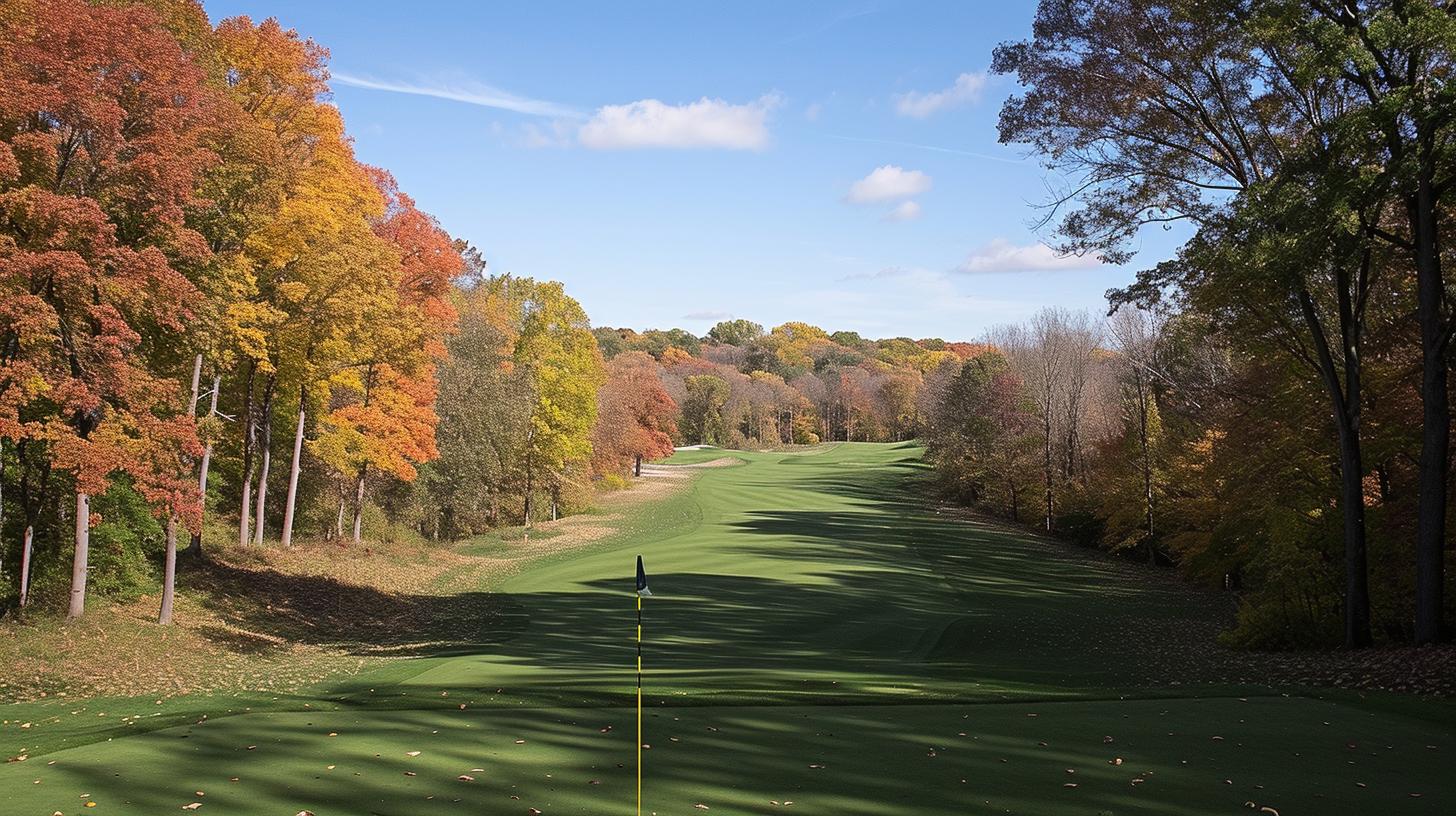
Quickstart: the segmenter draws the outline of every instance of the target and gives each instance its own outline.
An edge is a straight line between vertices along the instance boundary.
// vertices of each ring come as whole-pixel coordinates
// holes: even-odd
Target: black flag
[[[648,585],[642,557],[638,555],[636,565],[636,591],[639,595],[646,596],[651,596]]]

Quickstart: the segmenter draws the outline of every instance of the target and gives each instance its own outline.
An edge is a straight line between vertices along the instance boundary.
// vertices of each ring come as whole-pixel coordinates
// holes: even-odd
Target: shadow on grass
[[[290,574],[264,568],[249,569],[209,561],[191,571],[187,583],[208,588],[201,602],[225,621],[229,628],[213,627],[203,630],[207,636],[242,651],[265,651],[290,642],[324,646],[359,655],[438,656],[477,652],[517,636],[527,624],[521,608],[510,596],[484,593],[467,593],[452,595],[418,595],[394,593],[338,581],[325,576]]]

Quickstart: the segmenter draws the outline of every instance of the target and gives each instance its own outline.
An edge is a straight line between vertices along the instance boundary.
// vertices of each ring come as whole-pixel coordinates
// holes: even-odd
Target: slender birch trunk
[[[169,514],[166,524],[166,546],[164,566],[164,580],[162,597],[158,620],[160,625],[169,625],[172,620],[175,587],[177,534],[176,533],[177,520],[175,516]]]
[[[29,580],[34,530],[33,524],[28,523],[24,532],[21,560],[20,589],[19,602],[20,607],[25,607],[28,603]]]
[[[204,515],[206,511],[207,483],[213,449],[213,442],[209,439],[205,446],[199,469],[199,486],[200,498]],[[220,388],[220,375],[215,375],[212,386],[208,419],[216,414],[218,395]],[[203,558],[201,531],[191,534],[190,541],[192,556],[197,559]]]
[[[365,496],[365,484],[367,469],[367,465],[361,467],[357,480],[353,513],[353,540],[357,545],[362,539],[362,513]]]
[[[263,544],[265,528],[265,514],[268,480],[271,462],[271,427],[273,399],[277,376],[270,376],[265,387],[261,412],[261,428],[260,439],[261,459],[256,498],[255,520],[253,530],[253,542],[256,547]]]
[[[338,492],[339,498],[338,509],[336,519],[336,525],[334,531],[334,535],[336,539],[342,539],[345,513],[345,506],[346,500],[343,485],[340,483]]]
[[[253,416],[253,386],[256,369],[256,361],[250,361],[247,379],[243,415],[243,458],[241,478],[242,493],[240,507],[239,530],[239,547],[246,547],[250,541],[249,526],[252,510],[251,492],[252,488],[252,461],[255,436],[255,428]]]
[[[291,546],[291,539],[295,508],[298,480],[301,463],[301,452],[304,435],[306,413],[304,409],[304,398],[301,394],[299,411],[295,434],[285,506],[285,510],[281,535],[281,545],[286,548]]]
[[[69,605],[67,620],[78,619],[84,615],[89,551],[89,495],[77,490],[76,497],[75,530],[75,543]]]

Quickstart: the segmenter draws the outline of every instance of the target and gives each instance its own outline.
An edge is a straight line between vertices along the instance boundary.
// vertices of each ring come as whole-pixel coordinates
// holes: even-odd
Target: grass
[[[0,791],[14,813],[80,813],[87,794],[96,813],[155,814],[199,802],[204,813],[498,813],[593,814],[633,812],[633,555],[644,554],[654,596],[646,601],[647,756],[645,813],[771,813],[785,808],[808,814],[1222,814],[1268,806],[1282,813],[1442,813],[1456,805],[1450,773],[1456,715],[1440,700],[1269,684],[1268,662],[1215,647],[1213,637],[1232,614],[1226,597],[1188,588],[1167,575],[926,507],[920,450],[910,445],[843,444],[803,454],[733,452],[745,466],[696,470],[690,487],[622,513],[614,533],[576,548],[544,553],[519,570],[483,574],[459,591],[394,598],[349,594],[341,609],[246,607],[228,615],[288,639],[407,653],[303,689],[151,698],[44,700],[1,707],[3,750],[29,757],[0,767]],[[320,583],[261,590],[290,598],[335,589]],[[724,451],[693,451],[690,460],[712,461]]]

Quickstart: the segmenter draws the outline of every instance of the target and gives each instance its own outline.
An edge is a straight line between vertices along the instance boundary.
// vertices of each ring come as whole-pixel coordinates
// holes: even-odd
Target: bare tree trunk
[[[1337,271],[1342,357],[1337,367],[1311,294],[1303,288],[1298,293],[1303,315],[1312,336],[1318,371],[1326,385],[1339,438],[1341,495],[1340,500],[1344,530],[1345,560],[1344,627],[1345,648],[1364,648],[1371,645],[1366,521],[1365,523],[1361,431],[1362,385],[1359,348],[1361,333],[1349,292],[1348,271],[1340,267]],[[1343,367],[1343,384],[1338,374],[1338,367]],[[1368,268],[1369,256],[1367,251],[1364,262]]]
[[[261,432],[260,436],[261,462],[257,488],[253,543],[260,547],[264,542],[266,500],[271,461],[271,418],[276,377],[271,374],[265,387],[261,412]]]
[[[1419,457],[1418,512],[1416,543],[1416,583],[1415,640],[1417,644],[1435,643],[1443,639],[1444,585],[1444,554],[1446,527],[1448,463],[1451,415],[1448,390],[1448,317],[1443,313],[1446,296],[1441,259],[1436,202],[1429,176],[1423,172],[1416,202],[1412,207],[1417,273],[1417,312],[1422,348],[1421,394],[1423,407],[1421,452]]]
[[[284,548],[291,546],[291,540],[296,500],[298,479],[301,465],[301,452],[304,436],[306,414],[303,407],[306,399],[301,395],[299,412],[294,441],[288,486],[286,497],[281,542]]]
[[[1148,418],[1150,396],[1148,392],[1149,385],[1139,369],[1135,375],[1139,410],[1139,430],[1145,506],[1145,523],[1146,545],[1149,564],[1156,565],[1156,550],[1154,538],[1154,498],[1152,482],[1151,448]]]
[[[361,467],[357,480],[353,513],[353,540],[356,544],[362,542],[362,514],[365,497],[365,484],[367,465]]]
[[[264,540],[267,485],[271,462],[271,453],[268,447],[263,447],[262,452],[262,458],[256,494],[254,503],[255,507],[252,539],[255,546],[261,546]]]
[[[640,477],[642,474],[642,463],[643,457],[640,453],[635,455],[634,470],[634,477]]]
[[[207,484],[213,448],[213,443],[210,438],[205,447],[199,470],[199,484],[200,498],[205,515],[206,508]],[[218,395],[220,388],[220,375],[215,375],[213,381],[208,415],[209,419],[216,414]],[[200,560],[203,556],[201,531],[191,534],[190,541],[192,557]]]
[[[75,532],[75,541],[69,607],[66,620],[79,619],[84,614],[89,552],[89,495],[79,490],[76,494]]]
[[[33,545],[34,525],[28,523],[24,531],[21,558],[20,591],[19,604],[22,608],[28,605],[30,566]]]
[[[253,397],[253,384],[256,371],[256,361],[250,361],[249,370],[246,382],[246,390],[243,415],[243,456],[241,480],[242,493],[240,508],[239,531],[239,545],[246,548],[249,542],[249,524],[253,507],[251,502],[253,445],[255,437],[255,428],[252,405]]]
[[[169,514],[166,524],[166,547],[164,565],[164,577],[163,590],[158,620],[159,624],[169,625],[172,620],[175,585],[176,559],[176,521],[176,517]]]
[[[203,361],[203,355],[199,352],[195,357],[194,364],[194,368],[191,380],[191,397],[188,410],[189,415],[195,418],[200,385],[201,370]]]
[[[1043,425],[1044,437],[1044,481],[1045,503],[1045,528],[1048,533],[1052,530],[1054,509],[1053,480],[1053,462],[1051,416],[1049,411],[1044,411]]]
[[[336,539],[342,539],[345,513],[345,508],[346,500],[342,483],[339,487],[339,499],[338,508],[334,533]]]

